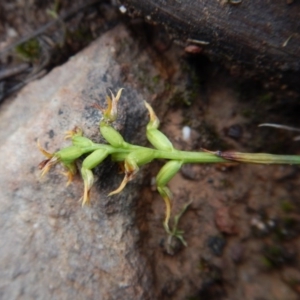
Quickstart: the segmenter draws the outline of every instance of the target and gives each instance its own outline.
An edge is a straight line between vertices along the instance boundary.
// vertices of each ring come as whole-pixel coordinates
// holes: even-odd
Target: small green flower
[[[62,172],[63,176],[64,174],[68,179],[67,185],[68,185],[72,182],[73,178],[77,171],[76,165],[75,164],[75,160],[79,158],[83,153],[82,149],[76,146],[70,146],[62,149],[55,153],[51,153],[47,152],[44,148],[43,149],[38,141],[38,147],[42,154],[48,158],[39,164],[39,168],[41,169],[41,176],[43,176],[55,165],[59,163],[61,163],[66,170],[66,172]]]
[[[159,172],[157,176],[156,177],[156,181],[158,186],[165,186],[176,174],[180,169],[183,163],[182,162],[182,161],[175,160],[171,160],[165,164]]]
[[[98,149],[93,152],[85,158],[82,164],[81,173],[84,183],[84,194],[82,198],[82,207],[86,204],[90,204],[90,191],[93,185],[94,181],[94,177],[92,171],[90,170],[94,168],[98,165],[108,156],[109,152],[105,149]]]
[[[147,126],[146,131],[147,138],[148,140],[155,148],[160,150],[171,151],[173,150],[173,146],[171,142],[162,132],[157,129],[158,128],[160,123],[158,118],[150,105],[146,102],[145,101],[145,105],[149,112],[150,118],[150,120]]]
[[[138,171],[140,166],[141,166],[150,162],[154,159],[153,153],[153,149],[141,148],[142,149],[133,150],[125,157],[124,162],[125,176],[122,182],[118,188],[110,193],[109,196],[119,193],[123,190],[129,181],[130,181],[134,178]]]
[[[89,139],[85,137],[81,136],[75,136],[72,138],[72,142],[73,146],[76,146],[80,148],[86,148],[94,146],[94,142],[93,142]]]

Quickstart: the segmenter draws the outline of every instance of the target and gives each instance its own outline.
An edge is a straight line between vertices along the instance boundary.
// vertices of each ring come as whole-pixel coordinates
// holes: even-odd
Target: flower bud
[[[85,169],[89,169],[89,170],[94,168],[102,162],[108,155],[109,154],[107,150],[103,149],[98,149],[93,152],[85,158],[82,165]]]
[[[145,105],[149,113],[150,119],[149,123],[147,125],[147,129],[146,133],[148,141],[157,149],[160,150],[164,150],[169,151],[173,150],[173,146],[171,142],[162,132],[157,129],[159,126],[160,122],[153,109],[146,101]]]
[[[148,141],[157,149],[160,150],[171,151],[173,150],[173,146],[170,140],[160,131],[156,129],[152,129],[148,130],[148,128],[146,133]]]
[[[155,158],[154,151],[153,149],[147,148],[142,148],[140,149],[134,150],[128,154],[128,155],[125,160],[125,163],[132,164],[134,164],[138,166],[141,166],[150,162]]]
[[[73,145],[78,147],[83,148],[93,146],[94,143],[89,139],[85,137],[81,136],[74,136],[73,135],[72,140]]]
[[[160,187],[165,186],[176,174],[180,169],[183,163],[180,161],[175,160],[171,160],[164,165],[156,177],[157,186]]]
[[[64,148],[55,153],[54,156],[58,158],[62,163],[66,163],[71,162],[79,158],[83,153],[82,149],[76,146],[71,146]]]
[[[100,131],[102,135],[109,144],[116,148],[119,148],[125,145],[125,142],[123,138],[119,132],[109,125],[108,125],[103,122],[101,122],[100,125]]]

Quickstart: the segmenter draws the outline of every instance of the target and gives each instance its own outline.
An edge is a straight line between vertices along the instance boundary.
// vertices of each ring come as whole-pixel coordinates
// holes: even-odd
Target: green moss
[[[269,269],[271,269],[273,266],[273,264],[267,257],[263,256],[262,258],[262,262],[265,267]]]
[[[242,110],[241,114],[246,118],[250,118],[254,115],[254,111],[251,109],[246,109]]]
[[[299,232],[299,223],[295,218],[288,216],[286,216],[280,220],[280,222],[277,227],[276,225],[275,232],[275,237],[278,242],[278,240],[281,241],[288,240],[294,238],[299,235],[298,230]]]
[[[203,143],[202,147],[203,146],[204,148],[219,149],[225,149],[223,150],[230,148],[230,147],[220,136],[214,126],[205,122],[202,122],[196,129],[199,133],[201,136]]]
[[[70,33],[71,37],[77,41],[82,42],[80,41],[87,42],[91,41],[93,40],[93,36],[92,36],[91,32],[88,31],[84,28],[76,28],[78,29]]]
[[[282,208],[283,212],[288,213],[293,212],[295,209],[294,205],[289,201],[287,200],[283,200],[281,203],[281,210]]]
[[[39,43],[37,39],[35,38],[33,38],[15,47],[15,51],[20,58],[25,61],[33,62],[39,59],[41,52],[41,48]]]
[[[156,84],[154,85],[158,84],[161,79],[160,75],[155,75],[157,76],[152,77],[152,80],[153,84]]]
[[[269,104],[273,102],[273,94],[269,92],[267,93],[261,94],[258,98],[258,103],[262,105]]]
[[[191,105],[191,99],[188,92],[184,91],[176,90],[168,101],[168,105],[174,108],[178,108],[183,106],[187,106],[187,107]]]
[[[280,266],[283,262],[283,255],[281,247],[276,245],[271,245],[273,246],[269,246],[264,249],[264,255],[263,260],[264,264],[268,267],[276,267]]]
[[[220,269],[216,266],[211,263],[205,259],[203,258],[201,258],[198,267],[200,271],[200,274],[203,279],[212,283],[213,282],[221,281],[222,279],[222,273]]]
[[[227,179],[223,179],[220,181],[222,188],[226,189],[235,187],[234,186],[233,183]]]
[[[263,253],[263,261],[264,265],[270,268],[277,268],[282,266],[286,264],[289,264],[294,262],[295,256],[284,247],[282,245],[274,244],[273,245],[269,245],[264,248]]]

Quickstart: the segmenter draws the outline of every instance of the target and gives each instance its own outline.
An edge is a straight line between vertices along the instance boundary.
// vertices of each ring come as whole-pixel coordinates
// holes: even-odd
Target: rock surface
[[[117,187],[121,180],[121,175],[115,176],[119,170],[110,163],[106,163],[106,171],[98,170],[106,180],[92,189],[92,206],[81,209],[80,199],[83,185],[78,175],[74,183],[67,187],[65,178],[56,169],[42,179],[37,166],[43,158],[36,145],[37,139],[51,152],[55,152],[63,144],[68,144],[63,139],[63,133],[77,125],[84,129],[85,135],[99,140],[98,124],[100,117],[100,112],[91,106],[96,102],[105,107],[105,98],[108,87],[115,93],[121,86],[125,88],[120,104],[120,114],[116,126],[128,140],[141,140],[146,120],[146,111],[141,94],[132,86],[124,85],[122,67],[117,60],[122,52],[126,52],[128,63],[134,56],[136,64],[143,60],[152,68],[149,72],[149,77],[155,69],[145,54],[137,49],[134,42],[124,27],[120,26],[101,37],[89,47],[71,59],[64,65],[55,69],[43,79],[30,84],[14,99],[6,102],[0,112],[0,137],[2,158],[0,162],[1,173],[0,188],[0,299],[150,299],[152,292],[151,287],[153,278],[151,272],[147,272],[147,261],[139,254],[137,244],[140,239],[135,220],[135,211],[138,189],[131,184],[121,195],[108,198],[107,193]],[[139,183],[138,177],[134,184]]]

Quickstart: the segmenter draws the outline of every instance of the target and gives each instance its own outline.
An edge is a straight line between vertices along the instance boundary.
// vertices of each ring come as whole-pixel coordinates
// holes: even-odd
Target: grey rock
[[[0,139],[1,143],[0,180],[0,299],[154,299],[152,286],[153,280],[147,261],[141,253],[138,246],[140,235],[136,222],[136,203],[138,199],[141,176],[137,177],[134,184],[129,184],[121,194],[107,198],[108,193],[118,187],[123,176],[116,173],[117,168],[109,162],[95,171],[100,179],[92,191],[92,206],[81,208],[80,200],[84,185],[78,175],[70,186],[66,187],[66,180],[59,172],[59,168],[49,173],[42,180],[37,165],[43,158],[36,145],[37,139],[52,153],[68,143],[63,136],[65,131],[71,129],[76,125],[83,128],[85,135],[96,141],[100,141],[98,124],[101,113],[91,106],[96,102],[105,108],[105,97],[109,88],[116,93],[119,88],[125,87],[120,104],[120,115],[115,125],[130,142],[144,142],[144,126],[147,121],[147,115],[142,96],[135,81],[124,83],[124,64],[134,71],[141,62],[147,66],[147,76],[155,76],[158,72],[145,53],[138,48],[124,27],[119,26],[101,37],[90,46],[72,58],[64,65],[55,69],[45,77],[26,86],[17,97],[6,102],[2,107],[0,114]],[[144,90],[143,95],[150,96],[149,91]]]

